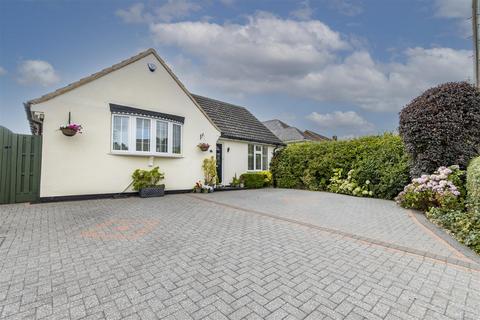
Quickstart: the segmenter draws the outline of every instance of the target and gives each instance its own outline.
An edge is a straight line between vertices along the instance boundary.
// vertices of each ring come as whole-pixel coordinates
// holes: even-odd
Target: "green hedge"
[[[480,214],[480,156],[470,161],[469,165],[467,169],[467,180],[466,184],[467,192],[467,203],[470,210]]]
[[[251,172],[245,173],[240,176],[240,181],[243,182],[245,187],[248,188],[260,188],[270,186],[272,183],[272,174],[268,171],[261,171],[259,172]]]
[[[290,145],[278,152],[272,159],[271,168],[275,186],[285,188],[295,188],[326,191],[334,173],[334,169],[342,169],[345,174],[352,170],[352,177],[361,186],[368,185],[374,197],[392,199],[400,192],[409,181],[409,156],[405,153],[403,143],[399,135],[389,134],[378,136],[371,136],[345,141],[330,141],[318,143],[307,143]]]

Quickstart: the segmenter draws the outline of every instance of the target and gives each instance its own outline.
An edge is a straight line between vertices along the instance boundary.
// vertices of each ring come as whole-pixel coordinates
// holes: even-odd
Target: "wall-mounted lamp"
[[[230,147],[227,147],[227,154],[230,150]]]
[[[44,119],[44,113],[42,112],[33,112],[33,117],[34,115],[35,120],[43,121]]]

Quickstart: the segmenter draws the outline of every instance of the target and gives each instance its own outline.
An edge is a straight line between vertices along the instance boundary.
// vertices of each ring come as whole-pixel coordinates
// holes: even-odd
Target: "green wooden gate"
[[[0,204],[24,202],[31,202],[39,199],[41,152],[41,147],[42,143],[41,136],[36,136],[20,134],[15,134],[6,128],[1,126],[0,128]]]

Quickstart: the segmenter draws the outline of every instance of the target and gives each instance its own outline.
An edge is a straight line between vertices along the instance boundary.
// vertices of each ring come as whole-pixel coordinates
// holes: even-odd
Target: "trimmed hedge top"
[[[374,197],[392,199],[400,192],[409,181],[409,158],[405,152],[403,143],[399,135],[389,134],[378,136],[371,136],[345,141],[331,141],[315,143],[292,144],[276,153],[272,160],[271,169],[276,187],[295,188],[326,191],[334,174],[334,169],[341,169],[346,174],[352,170],[351,177],[361,186],[368,185]]]
[[[472,159],[469,165],[467,171],[467,180],[466,184],[467,192],[467,202],[470,210],[480,215],[480,157]]]

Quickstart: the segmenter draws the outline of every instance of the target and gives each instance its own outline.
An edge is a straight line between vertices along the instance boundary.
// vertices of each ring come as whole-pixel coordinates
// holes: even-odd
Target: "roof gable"
[[[91,75],[81,79],[66,86],[44,95],[38,98],[30,100],[24,104],[28,119],[32,128],[32,122],[28,116],[31,105],[45,102],[58,96],[73,90],[83,85],[91,82],[113,72],[133,63],[151,54],[155,56],[155,57],[161,65],[180,87],[182,90],[209,121],[218,131],[222,131],[220,129],[204,110],[200,106],[183,84],[152,47],[136,55],[111,66]]]
[[[201,107],[210,117],[220,129],[221,133],[221,137],[225,138],[263,143],[278,145],[283,145],[283,143],[261,122],[245,108],[217,100],[193,94],[192,95]]]

